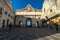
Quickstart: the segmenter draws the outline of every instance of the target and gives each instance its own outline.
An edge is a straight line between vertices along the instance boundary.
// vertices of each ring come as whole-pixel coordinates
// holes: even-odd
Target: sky
[[[31,4],[32,7],[36,9],[40,9],[41,11],[44,0],[8,0],[11,2],[15,12],[16,10],[20,9],[19,10],[24,8],[29,4]]]

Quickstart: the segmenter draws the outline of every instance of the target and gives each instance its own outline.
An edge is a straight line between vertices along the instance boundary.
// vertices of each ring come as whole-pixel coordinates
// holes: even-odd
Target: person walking
[[[58,25],[59,24],[55,23],[56,32],[58,32]]]
[[[9,27],[9,31],[11,31],[12,25],[10,22]]]
[[[36,20],[35,27],[39,27],[39,22],[37,21]]]
[[[22,22],[20,20],[19,26],[22,27]]]
[[[39,25],[40,27],[41,29],[43,25],[43,24],[41,20],[40,21]]]

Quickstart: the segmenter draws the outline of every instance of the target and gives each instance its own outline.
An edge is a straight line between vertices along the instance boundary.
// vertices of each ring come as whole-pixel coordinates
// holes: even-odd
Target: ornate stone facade
[[[47,20],[47,18],[50,19],[54,20],[54,19],[59,19],[60,20],[60,5],[59,4],[60,4],[60,1],[59,0],[46,0],[44,1],[43,8],[42,8],[42,15],[41,15],[41,19],[44,19]],[[47,18],[46,17],[47,17]]]
[[[28,3],[27,7],[21,10],[17,10],[16,13],[16,24],[18,25],[20,20],[21,22],[22,20],[23,25],[27,26],[26,25],[27,23],[27,19],[31,19],[31,21],[32,27],[36,22],[37,20],[39,22],[40,21],[40,17],[42,12],[41,10],[38,10],[34,8],[29,4]]]
[[[10,24],[10,23],[13,24],[14,24],[14,11],[12,6],[10,2],[7,1],[9,0],[0,0],[0,29],[3,25],[5,27],[6,26]]]

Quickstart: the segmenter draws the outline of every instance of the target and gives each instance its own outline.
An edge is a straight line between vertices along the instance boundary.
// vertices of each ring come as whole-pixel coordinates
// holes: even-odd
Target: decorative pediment
[[[33,11],[34,10],[30,4],[29,3],[25,9],[28,11]]]
[[[29,4],[23,9],[18,11],[23,12],[41,12],[41,10],[38,10],[34,8]]]

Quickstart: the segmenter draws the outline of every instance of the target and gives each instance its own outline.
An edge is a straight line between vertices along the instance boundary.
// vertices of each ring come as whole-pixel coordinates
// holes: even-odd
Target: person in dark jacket
[[[22,27],[22,22],[20,20],[19,25],[19,27]]]
[[[9,27],[9,31],[11,31],[12,25],[10,22]]]
[[[55,23],[56,32],[58,32],[58,24]]]

